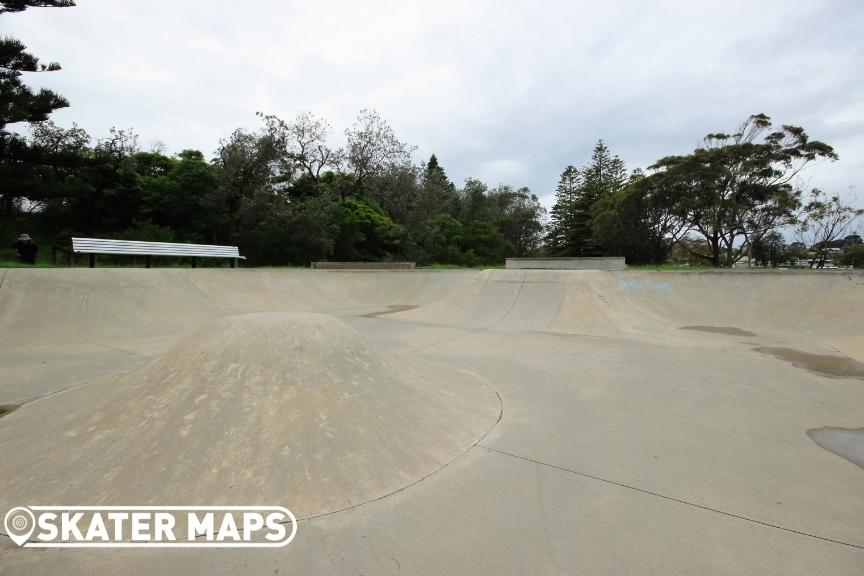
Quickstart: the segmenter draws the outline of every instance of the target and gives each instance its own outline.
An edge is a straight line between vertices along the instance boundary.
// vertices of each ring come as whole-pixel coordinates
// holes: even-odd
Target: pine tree
[[[458,201],[456,189],[448,177],[444,169],[440,164],[435,154],[432,154],[425,166],[420,191],[420,195],[415,206],[415,218],[424,224],[437,215],[443,213],[447,213],[455,216],[458,211]]]
[[[23,138],[6,130],[7,125],[19,122],[40,122],[46,120],[52,111],[70,105],[66,99],[50,90],[42,89],[35,91],[21,81],[24,72],[51,72],[61,69],[56,62],[41,64],[37,57],[27,52],[24,44],[15,38],[0,37],[0,182],[4,183],[0,188],[0,213],[5,216],[19,210],[24,192],[10,185],[21,173],[30,174],[29,167],[38,161],[39,151],[31,148]],[[30,7],[64,7],[75,5],[71,0],[40,0],[10,1],[0,1],[0,15],[23,11]]]
[[[26,46],[16,38],[0,38],[0,132],[9,124],[22,121],[37,122],[45,120],[52,111],[69,105],[66,99],[50,90],[44,89],[35,92],[21,81],[21,77],[24,72],[48,72],[60,70],[60,65],[55,62],[43,64],[34,56],[26,51]],[[25,11],[28,7],[64,7],[75,6],[71,0],[30,0],[28,1],[8,1],[0,2],[0,14]]]
[[[74,0],[5,0],[0,3],[0,14],[8,12],[20,12],[32,7],[70,7],[75,5]]]
[[[603,198],[610,196],[622,188],[627,181],[628,177],[625,164],[617,155],[613,156],[601,138],[595,146],[593,150],[591,161],[583,170],[584,182],[582,189],[582,196],[589,209],[593,203]]]
[[[551,211],[550,231],[546,239],[548,252],[554,256],[570,256],[574,252],[569,232],[573,229],[573,218],[579,191],[582,185],[582,175],[580,169],[570,165],[562,173],[556,188],[555,203]]]
[[[443,168],[441,167],[435,154],[433,152],[426,166],[426,175],[427,179],[433,179],[444,182],[447,182],[447,176]]]
[[[591,209],[596,202],[610,196],[622,188],[628,178],[624,162],[617,156],[613,156],[601,138],[594,146],[590,163],[580,169],[568,166],[562,174],[556,193],[556,202],[552,210],[552,223],[550,233],[547,237],[547,249],[551,255],[573,257],[602,255],[602,247],[598,246],[594,240],[591,228]]]

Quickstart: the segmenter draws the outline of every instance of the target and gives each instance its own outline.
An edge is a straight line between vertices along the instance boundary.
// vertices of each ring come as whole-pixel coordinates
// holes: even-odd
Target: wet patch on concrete
[[[853,429],[833,427],[823,427],[807,430],[807,435],[819,446],[855,464],[864,469],[864,428]]]
[[[693,326],[681,326],[680,329],[685,330],[690,330],[730,335],[734,336],[753,337],[757,336],[757,334],[752,332],[735,327],[713,326],[691,325]]]
[[[0,404],[0,418],[16,410],[20,406],[9,404]]]
[[[864,379],[864,364],[853,359],[843,356],[813,354],[794,349],[782,347],[758,347],[753,349],[761,353],[770,355],[816,374],[823,376],[834,378]]]
[[[376,318],[380,316],[414,309],[418,307],[417,305],[410,305],[396,304],[394,305],[388,305],[389,310],[377,312],[370,313],[362,315],[363,318]]]

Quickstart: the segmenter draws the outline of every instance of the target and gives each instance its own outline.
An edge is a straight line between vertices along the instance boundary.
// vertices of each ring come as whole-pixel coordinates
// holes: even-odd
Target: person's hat
[[[31,240],[31,236],[30,238],[29,234],[23,233],[25,234],[21,234],[18,238],[19,241],[26,241]]]

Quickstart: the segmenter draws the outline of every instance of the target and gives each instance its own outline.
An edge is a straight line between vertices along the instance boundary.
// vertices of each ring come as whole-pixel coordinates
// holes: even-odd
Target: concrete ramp
[[[243,504],[263,502],[292,502],[292,510],[300,519],[348,508],[399,490],[437,471],[476,443],[499,418],[500,406],[494,391],[476,382],[434,381],[373,344],[337,318],[316,314],[268,313],[226,317],[194,333],[152,363],[118,378],[108,378],[31,403],[0,419],[2,450],[0,510],[28,501],[52,505],[79,502],[96,505],[147,504]]]
[[[818,341],[859,359],[864,359],[864,338],[859,318],[864,312],[864,275],[856,273],[734,272],[652,272],[493,270],[477,274],[467,288],[454,290],[445,296],[411,310],[391,315],[388,319],[450,324],[474,328],[522,330],[668,341],[693,340],[693,334],[681,334],[682,327],[692,325],[736,327],[761,334],[784,335],[809,342]]]

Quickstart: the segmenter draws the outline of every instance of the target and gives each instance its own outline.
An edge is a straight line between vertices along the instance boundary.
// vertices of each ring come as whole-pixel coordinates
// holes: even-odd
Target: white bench
[[[230,258],[232,269],[236,266],[238,259],[246,259],[239,255],[239,249],[235,246],[228,246],[174,243],[120,240],[108,239],[80,238],[72,237],[72,253],[89,254],[89,264],[90,268],[95,268],[95,256],[99,254],[145,256],[145,267],[150,268],[152,256],[168,256],[191,257],[193,268],[197,266],[198,257],[213,258]]]

